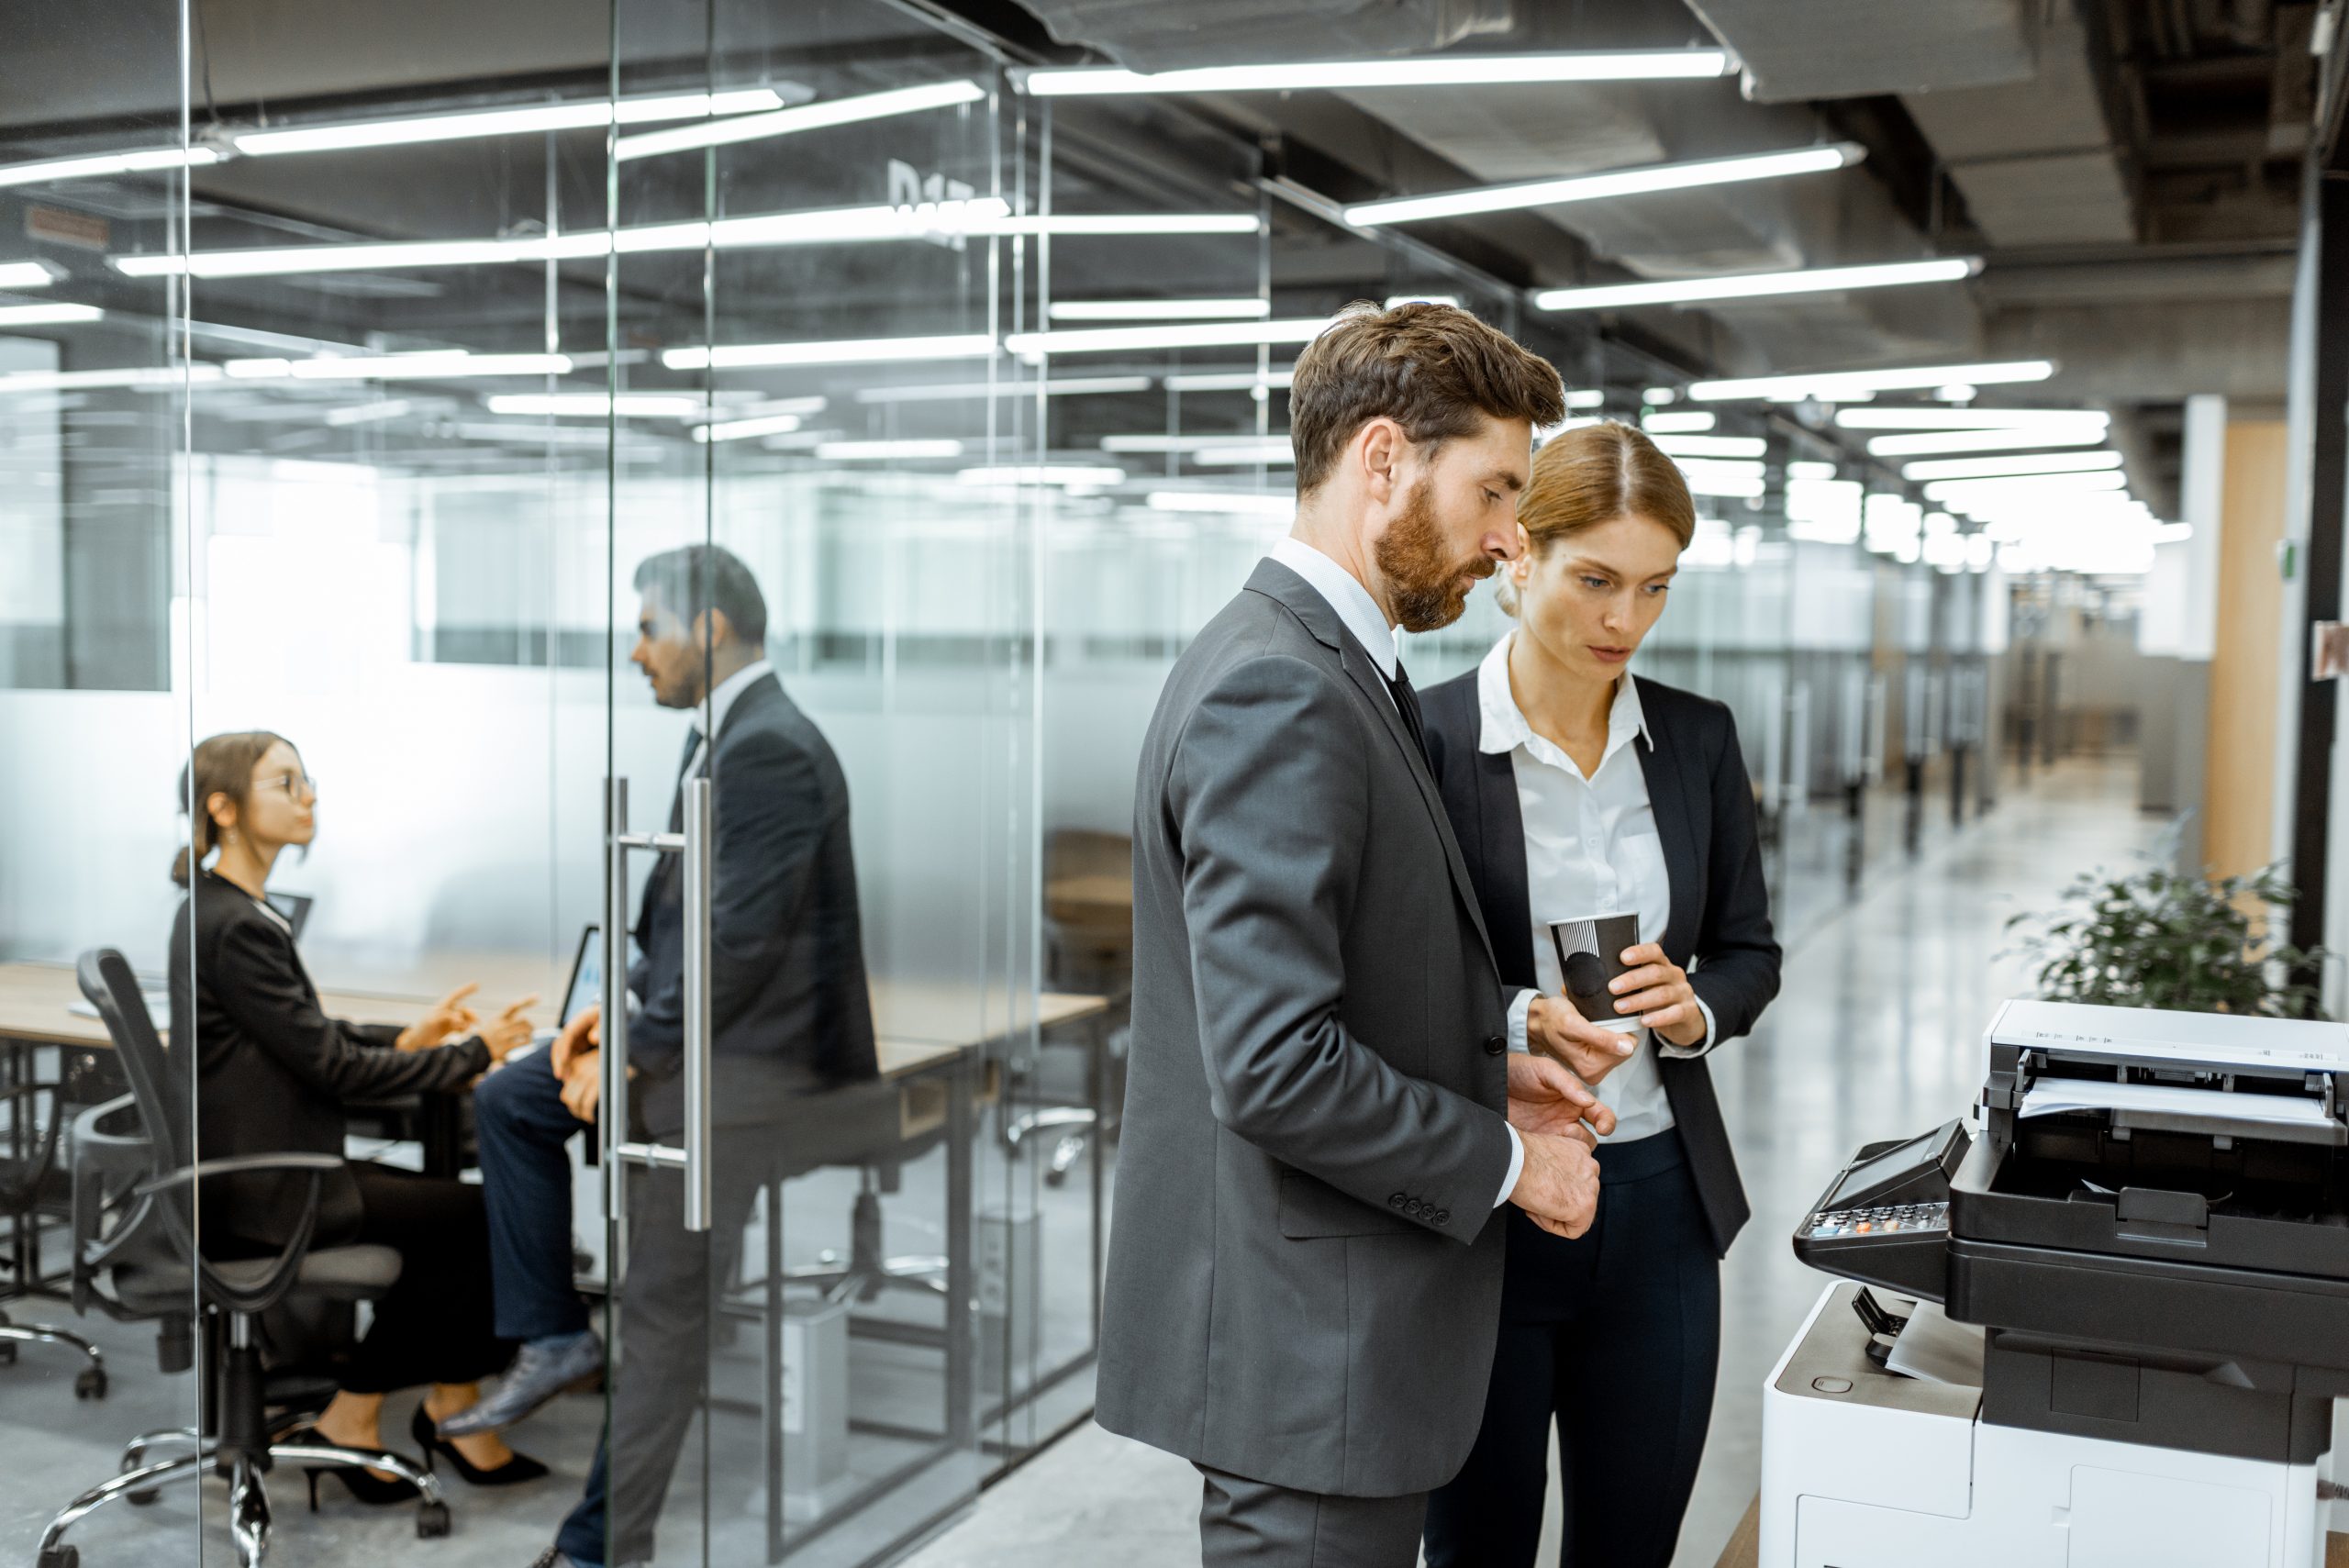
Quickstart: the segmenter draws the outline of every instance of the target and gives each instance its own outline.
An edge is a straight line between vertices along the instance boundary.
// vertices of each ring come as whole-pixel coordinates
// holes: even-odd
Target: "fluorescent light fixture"
[[[63,325],[96,321],[106,314],[97,306],[55,302],[21,306],[0,306],[0,328]]]
[[[1532,432],[1532,439],[1536,444],[1543,444],[1568,430],[1594,426],[1604,422],[1599,417],[1568,417],[1553,425],[1536,427]]]
[[[781,413],[743,418],[715,421],[695,428],[692,439],[703,444],[790,433],[800,429],[804,417],[795,413]]]
[[[1698,49],[1658,50],[1594,50],[1567,53],[1489,56],[1434,56],[1350,61],[1291,62],[1204,67],[1145,73],[1116,69],[1089,68],[1030,71],[1025,90],[1035,96],[1099,95],[1446,86],[1581,82],[1715,79],[1734,69],[1727,50]]]
[[[1678,401],[1680,395],[1675,388],[1659,385],[1642,389],[1642,399],[1644,406],[1658,407],[1669,406]]]
[[[1066,214],[1008,217],[974,228],[973,232],[1006,236],[1090,237],[1236,234],[1260,233],[1262,223],[1255,214],[1170,213],[1163,214]]]
[[[1757,459],[1765,456],[1767,450],[1766,439],[1757,437],[1664,434],[1653,437],[1653,444],[1665,453],[1676,457],[1742,459]]]
[[[1568,391],[1564,396],[1564,406],[1570,409],[1589,409],[1602,406],[1607,396],[1602,389],[1589,388]]]
[[[1293,385],[1294,371],[1284,370],[1261,372],[1252,371],[1173,373],[1163,377],[1162,384],[1166,389],[1181,393],[1229,391],[1254,391],[1287,390]]]
[[[1765,467],[1760,462],[1694,459],[1678,462],[1684,481],[1693,495],[1755,499],[1765,492]]]
[[[1669,434],[1676,435],[1699,434],[1714,430],[1718,416],[1707,411],[1684,411],[1680,412],[1655,412],[1645,415],[1640,421],[1641,428],[1653,436]]]
[[[1197,454],[1220,449],[1252,448],[1275,438],[1235,434],[1181,436],[1152,433],[1111,434],[1099,439],[1102,450],[1121,453]],[[1288,438],[1285,435],[1277,438],[1285,446]]]
[[[1095,465],[1021,465],[1016,464],[966,468],[956,474],[958,483],[974,485],[1046,485],[1075,488],[1097,487],[1119,484],[1126,478],[1126,471],[1119,467]]]
[[[1701,303],[1959,281],[1979,271],[1981,259],[1968,256],[1890,263],[1546,290],[1532,295],[1536,308],[1557,311],[1632,307],[1664,304]]]
[[[995,350],[995,340],[986,334],[952,335],[686,347],[662,350],[662,365],[673,370],[720,369],[989,358]]]
[[[0,395],[85,390],[134,390],[169,392],[187,385],[217,383],[223,379],[222,368],[203,362],[167,366],[145,366],[68,372],[23,372],[0,374]]]
[[[229,361],[222,368],[226,374],[236,379],[288,379],[315,381],[419,379],[459,379],[483,377],[563,375],[574,368],[569,356],[559,354],[477,354],[457,350],[376,355],[360,355],[290,361],[271,359]]]
[[[685,418],[703,411],[707,406],[700,396],[689,394],[596,394],[496,395],[484,400],[492,413],[509,416],[605,417],[665,417]]]
[[[874,387],[857,390],[854,395],[858,403],[867,405],[1034,396],[1039,390],[1050,396],[1128,394],[1148,391],[1152,384],[1148,376],[1125,376],[1045,378],[1039,380]]]
[[[1196,347],[1284,345],[1311,341],[1332,325],[1335,317],[1319,317],[1244,323],[1206,323],[1019,333],[1008,335],[1005,347],[1022,358],[1044,358],[1056,353],[1140,352]]]
[[[1260,298],[1230,297],[1221,298],[1063,300],[1052,303],[1048,314],[1050,320],[1121,321],[1131,320],[1196,320],[1270,317],[1270,302]]]
[[[2106,428],[2100,425],[2084,423],[2079,425],[1979,430],[1909,432],[1873,437],[1866,442],[1870,455],[1887,457],[1978,451],[2011,450],[2044,447],[2073,447],[2097,445],[2106,439]]]
[[[1902,478],[1916,481],[1953,479],[1975,479],[2118,469],[2122,466],[2122,456],[2117,451],[2062,452],[1992,458],[1930,460],[1903,464]]]
[[[2049,425],[2109,425],[2110,415],[2101,410],[1862,407],[1837,410],[1834,423],[1844,428],[1892,430],[1937,430],[2037,428]]]
[[[733,400],[716,406],[705,406],[696,414],[696,422],[710,423],[724,420],[782,415],[807,416],[822,412],[829,405],[829,398],[820,395],[807,395],[783,398],[749,401]]]
[[[2043,381],[2054,373],[2054,361],[2033,360],[1954,366],[1938,366],[1813,373],[1700,382],[1690,386],[1689,396],[1699,402],[1750,399],[1795,403],[1814,397],[1827,401],[1844,401],[1882,391],[1910,390],[1942,384],[1954,374],[1982,384]]]
[[[1204,466],[1291,466],[1296,461],[1293,445],[1286,437],[1257,440],[1244,445],[1219,446],[1190,453],[1189,462]]]
[[[2191,539],[2194,531],[2192,524],[2185,522],[2155,524],[2149,534],[2149,541],[2156,545],[2180,543]]]
[[[814,449],[817,458],[830,461],[858,461],[951,458],[963,455],[963,441],[950,439],[909,439],[830,440],[818,443]]]
[[[1838,476],[1839,467],[1833,462],[1809,460],[1790,461],[1785,467],[1789,480],[1833,480]]]
[[[148,149],[41,161],[0,167],[0,187],[208,165],[220,161],[223,154],[214,147]]]
[[[0,263],[0,289],[33,289],[49,287],[63,275],[62,270],[45,261],[34,260]]]
[[[1952,503],[1952,509],[1964,510],[2008,500],[2032,500],[2040,496],[2077,493],[2124,490],[2126,478],[2119,472],[2041,475],[2011,479],[1932,481],[1925,485],[1926,499]]]
[[[999,197],[907,206],[876,206],[808,210],[628,228],[510,238],[320,245],[196,251],[193,257],[164,253],[112,257],[110,264],[128,277],[187,274],[214,279],[362,270],[398,270],[594,259],[613,253],[630,254],[916,239],[986,231],[1008,208]]]
[[[396,398],[338,407],[328,410],[323,417],[324,422],[330,427],[341,427],[385,421],[402,417],[413,411],[415,405],[410,399]]]
[[[1411,294],[1386,296],[1383,302],[1382,309],[1391,310],[1406,304],[1434,304],[1458,308],[1462,305],[1458,295],[1443,294]]]
[[[1859,162],[1865,155],[1859,143],[1844,142],[1793,150],[1634,167],[1576,176],[1491,185],[1446,193],[1392,198],[1353,205],[1342,209],[1345,221],[1360,227],[1565,205],[1572,203],[1833,171]]]
[[[229,140],[239,154],[258,157],[426,143],[598,127],[737,115],[783,107],[783,97],[769,88],[666,95],[613,102],[607,99],[467,111],[231,133]]]
[[[1152,491],[1146,495],[1145,504],[1151,509],[1159,511],[1289,517],[1296,511],[1295,495],[1261,492],[1184,491]]]
[[[771,138],[966,104],[986,97],[986,90],[975,82],[963,80],[924,84],[782,108],[770,113],[741,116],[618,139],[615,146],[616,160],[622,161],[679,150],[696,150]]]

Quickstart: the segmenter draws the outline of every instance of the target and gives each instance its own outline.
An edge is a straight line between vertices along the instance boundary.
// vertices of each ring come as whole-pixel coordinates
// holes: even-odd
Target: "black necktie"
[[[674,833],[683,831],[683,786],[690,775],[693,762],[703,739],[697,723],[689,728],[683,754],[680,759],[678,782],[673,798],[673,804],[667,830]]]
[[[1424,762],[1428,760],[1427,748],[1420,706],[1407,672],[1398,661],[1394,676],[1388,680],[1389,691]]]

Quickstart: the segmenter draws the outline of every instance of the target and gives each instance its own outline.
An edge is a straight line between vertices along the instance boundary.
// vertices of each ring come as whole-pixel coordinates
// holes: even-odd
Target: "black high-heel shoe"
[[[545,1463],[516,1451],[505,1464],[484,1470],[473,1464],[451,1442],[439,1437],[434,1423],[419,1403],[411,1419],[411,1435],[423,1451],[423,1464],[429,1472],[436,1469],[436,1457],[447,1457],[462,1479],[470,1485],[484,1487],[513,1485],[543,1478],[550,1473]]]
[[[329,1475],[340,1481],[358,1502],[370,1507],[388,1506],[416,1500],[420,1494],[415,1484],[396,1475],[387,1478],[373,1474],[368,1467],[353,1464],[304,1464],[310,1511],[317,1512],[318,1482],[321,1475]],[[280,1443],[336,1446],[309,1425],[298,1428],[277,1440]],[[359,1450],[393,1458],[387,1450]]]

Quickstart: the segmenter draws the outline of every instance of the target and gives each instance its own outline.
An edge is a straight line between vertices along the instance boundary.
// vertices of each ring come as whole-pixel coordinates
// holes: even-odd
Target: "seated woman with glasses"
[[[345,1153],[346,1105],[416,1092],[460,1089],[531,1038],[526,999],[483,1021],[466,1003],[472,985],[450,993],[412,1027],[353,1025],[325,1016],[284,918],[266,901],[266,884],[281,851],[315,839],[317,790],[293,745],[277,735],[256,730],[215,736],[199,744],[181,782],[181,801],[192,804],[191,838],[173,868],[173,880],[189,890],[174,921],[170,955],[171,1049],[195,1052],[197,1144],[206,1158],[281,1152]],[[348,1160],[320,1184],[315,1247],[373,1243],[395,1248],[404,1260],[396,1284],[374,1305],[372,1326],[338,1373],[339,1393],[312,1425],[323,1441],[380,1451],[379,1414],[387,1393],[430,1384],[411,1427],[428,1468],[441,1456],[475,1485],[506,1485],[543,1476],[546,1467],[508,1449],[494,1433],[443,1442],[432,1425],[473,1403],[477,1379],[504,1368],[513,1348],[494,1335],[486,1218],[480,1188],[362,1160]],[[208,1251],[272,1255],[292,1240],[309,1199],[310,1174],[250,1173],[206,1182],[200,1207]],[[410,1483],[373,1469],[328,1468],[362,1503],[389,1504],[416,1496]]]

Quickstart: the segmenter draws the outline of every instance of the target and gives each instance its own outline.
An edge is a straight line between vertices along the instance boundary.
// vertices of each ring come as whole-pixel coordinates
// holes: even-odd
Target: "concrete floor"
[[[1920,1131],[1966,1110],[1981,1083],[1980,1034],[1996,1001],[2026,989],[2024,965],[2005,952],[2009,916],[2046,908],[2075,873],[2099,866],[2121,867],[2155,839],[2163,824],[2136,812],[2133,762],[2080,761],[2025,780],[2009,773],[1994,812],[1954,833],[1939,817],[1916,860],[1874,852],[1861,895],[1793,933],[1781,995],[1754,1034],[1715,1057],[1714,1074],[1755,1213],[1724,1266],[1724,1343],[1711,1433],[1675,1568],[1709,1568],[1758,1486],[1761,1381],[1826,1279],[1796,1263],[1786,1238],[1843,1160],[1863,1141]],[[1039,1562],[1163,1568],[1197,1562],[1197,1478],[1187,1463],[1105,1433],[1088,1423],[985,1493],[971,1514],[908,1560],[908,1568],[1023,1568]],[[1553,1487],[1542,1568],[1555,1568],[1557,1500]],[[1823,851],[1809,880],[1841,862]],[[1816,907],[1819,887],[1795,889]]]

